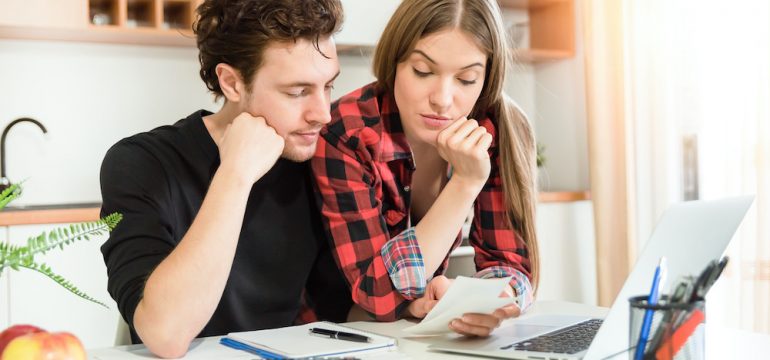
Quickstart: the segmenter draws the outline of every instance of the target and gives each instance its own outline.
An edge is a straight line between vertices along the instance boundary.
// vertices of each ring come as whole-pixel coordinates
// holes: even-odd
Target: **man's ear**
[[[241,76],[239,71],[227,64],[223,63],[218,63],[215,69],[220,87],[225,98],[230,102],[240,102],[246,94],[246,88],[242,77]]]

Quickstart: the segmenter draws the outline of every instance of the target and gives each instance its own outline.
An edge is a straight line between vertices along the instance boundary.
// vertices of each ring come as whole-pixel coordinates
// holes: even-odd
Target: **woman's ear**
[[[243,97],[244,97],[246,88],[245,88],[243,80],[239,72],[234,68],[228,64],[220,63],[215,68],[219,84],[223,94],[228,102],[240,102]]]

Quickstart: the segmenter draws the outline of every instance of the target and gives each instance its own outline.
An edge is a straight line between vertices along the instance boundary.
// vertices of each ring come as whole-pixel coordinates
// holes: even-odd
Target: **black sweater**
[[[300,310],[302,294],[305,288],[319,318],[334,321],[344,321],[351,304],[350,292],[328,249],[315,204],[308,163],[295,163],[282,159],[253,186],[248,200],[243,224],[231,272],[219,304],[212,317],[199,336],[223,335],[231,332],[280,327],[292,325]],[[108,272],[108,290],[131,329],[133,342],[138,342],[132,320],[137,305],[142,296],[145,282],[153,270],[178,244],[192,224],[220,162],[217,148],[201,118],[210,113],[199,111],[171,126],[165,126],[121,140],[107,152],[101,168],[102,216],[115,212],[123,213],[123,219],[101,248]]]

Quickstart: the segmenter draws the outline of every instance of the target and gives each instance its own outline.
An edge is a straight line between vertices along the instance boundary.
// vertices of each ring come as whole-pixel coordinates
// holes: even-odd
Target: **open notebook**
[[[256,354],[265,359],[305,358],[367,352],[378,350],[387,350],[393,348],[396,344],[395,339],[354,329],[329,322],[315,322],[309,324],[273,329],[255,331],[231,333],[219,341],[224,345]],[[337,339],[310,334],[310,328],[320,328],[358,334],[369,337],[371,341],[363,343]]]

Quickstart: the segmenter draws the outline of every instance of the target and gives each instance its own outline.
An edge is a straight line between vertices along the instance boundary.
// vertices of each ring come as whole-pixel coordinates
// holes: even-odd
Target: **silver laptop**
[[[662,216],[605,319],[593,319],[586,317],[562,315],[536,315],[512,321],[510,325],[499,328],[489,338],[481,339],[447,338],[433,344],[429,348],[434,350],[511,359],[607,359],[624,353],[629,347],[628,333],[629,309],[628,297],[648,293],[655,267],[662,256],[667,256],[669,284],[680,276],[690,274],[697,275],[706,267],[709,261],[721,257],[739,225],[753,202],[754,196],[746,196],[714,201],[699,201],[685,202],[673,205]],[[563,340],[565,335],[576,332],[588,333],[588,339],[581,344],[570,344]],[[532,344],[537,344],[537,350],[532,350]]]

